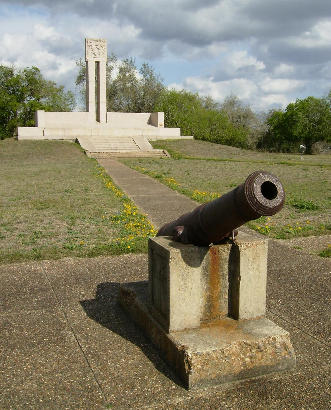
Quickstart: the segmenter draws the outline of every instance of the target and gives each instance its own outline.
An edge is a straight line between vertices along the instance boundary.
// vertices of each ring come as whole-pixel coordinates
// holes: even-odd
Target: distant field
[[[182,141],[159,141],[152,144],[156,147],[166,149],[177,159],[124,159],[125,163],[139,171],[150,175],[174,189],[183,193],[200,202],[205,202],[225,193],[242,183],[251,172],[261,169],[268,171],[278,176],[284,185],[286,196],[286,203],[284,209],[278,214],[271,218],[264,217],[249,223],[250,227],[270,237],[285,239],[301,236],[330,234],[330,214],[331,192],[330,179],[331,155],[302,156],[298,155],[264,153],[251,151],[199,141]]]
[[[0,142],[0,170],[1,174],[0,195],[0,263],[33,259],[59,258],[66,256],[93,256],[105,254],[146,251],[146,237],[154,232],[144,216],[140,215],[135,207],[112,182],[94,160],[87,158],[75,143],[56,141],[17,141],[9,139]]]

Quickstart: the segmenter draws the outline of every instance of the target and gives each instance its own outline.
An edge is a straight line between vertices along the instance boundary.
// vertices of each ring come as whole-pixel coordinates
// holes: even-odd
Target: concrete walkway
[[[107,408],[122,409],[154,408],[165,409],[329,409],[329,316],[328,301],[330,296],[329,281],[330,261],[294,249],[275,241],[270,241],[268,280],[268,317],[290,332],[297,357],[297,368],[291,372],[264,377],[256,380],[186,392],[170,370],[159,357],[155,349],[115,303],[120,282],[147,280],[147,255],[131,255],[86,259],[68,258],[57,261],[46,261],[4,265],[0,265],[1,377],[0,409],[103,409]],[[153,205],[148,194],[139,193],[139,186],[153,184],[158,193],[167,188],[146,177],[138,183],[139,175],[110,159],[105,165],[113,178],[150,216],[157,226],[173,217],[168,214],[169,203],[162,201]],[[177,212],[189,210],[196,204],[175,193]]]
[[[135,203],[142,212],[146,214],[155,227],[161,227],[162,225],[175,219],[182,214],[190,211],[195,208],[198,204],[192,200],[180,194],[146,175],[140,173],[115,160],[109,159],[99,159],[98,162],[102,165],[113,180]]]

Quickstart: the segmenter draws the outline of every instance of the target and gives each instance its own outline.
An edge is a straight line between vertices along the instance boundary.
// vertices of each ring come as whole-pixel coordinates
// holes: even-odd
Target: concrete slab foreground
[[[310,408],[327,409],[329,404],[329,349],[325,334],[316,331],[315,321],[318,316],[322,322],[328,317],[325,307],[326,280],[330,267],[330,261],[321,259],[303,259],[301,254],[277,243],[271,243],[270,260],[274,266],[269,272],[268,300],[270,305],[267,314],[275,323],[290,332],[297,358],[297,367],[295,371],[261,378],[255,381],[244,381],[234,385],[186,391],[161,359],[157,351],[136,327],[116,303],[120,283],[147,280],[147,255],[128,255],[120,257],[101,257],[90,259],[69,258],[61,260],[5,265],[0,266],[0,279],[6,286],[1,288],[1,301],[6,300],[6,308],[1,304],[0,317],[2,329],[1,346],[2,358],[0,407],[4,409],[43,408],[84,408],[97,409],[107,407],[122,409],[132,408],[179,409],[225,408],[232,409],[283,409]],[[301,319],[299,323],[286,309],[300,300]],[[315,317],[309,315],[312,296],[314,301]],[[286,276],[288,281],[285,293],[281,279]],[[25,303],[16,305],[23,291]],[[294,269],[288,269],[289,260],[294,265]],[[314,282],[307,280],[310,275],[314,278]],[[48,309],[44,304],[49,297]],[[293,301],[293,292],[297,295]]]
[[[120,283],[148,280],[147,255],[128,255],[117,257],[101,257],[89,259],[69,258],[56,261],[47,261],[4,265],[0,265],[1,288],[0,292],[1,352],[0,382],[1,388],[0,409],[53,408],[126,409],[131,408],[170,409],[295,409],[300,408],[325,409],[329,408],[329,359],[330,351],[326,333],[329,317],[326,307],[330,261],[320,258],[313,258],[271,240],[269,257],[267,317],[290,333],[297,358],[297,370],[237,383],[186,391],[161,358],[158,352],[116,303]],[[300,302],[297,316],[292,316],[294,305]]]

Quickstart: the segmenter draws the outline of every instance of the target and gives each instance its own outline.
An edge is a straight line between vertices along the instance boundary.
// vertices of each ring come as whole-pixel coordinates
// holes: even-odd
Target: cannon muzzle
[[[247,177],[246,181],[233,190],[210,202],[200,205],[192,211],[181,216],[176,220],[162,226],[156,236],[171,236],[176,241],[188,244],[192,244],[200,246],[206,246],[219,243],[223,240],[231,236],[236,229],[248,221],[256,219],[262,216],[270,216],[275,214],[281,210],[284,204],[285,196],[283,186],[277,177],[265,171],[255,171]]]

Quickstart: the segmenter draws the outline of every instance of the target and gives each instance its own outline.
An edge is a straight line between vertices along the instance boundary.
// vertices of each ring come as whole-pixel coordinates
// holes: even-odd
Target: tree
[[[155,73],[153,67],[147,63],[143,63],[139,71],[141,76],[139,83],[139,109],[143,112],[150,112],[154,111],[155,105],[165,88],[161,79],[160,76]]]
[[[329,105],[330,109],[331,107],[331,89],[328,94],[324,99]]]
[[[224,112],[225,112],[229,119],[234,125],[239,126],[247,127],[248,128],[255,119],[255,115],[249,106],[243,104],[238,97],[234,95],[229,95],[231,96],[226,97],[220,108]]]
[[[138,70],[134,59],[129,57],[121,61],[113,54],[107,58],[106,71],[107,107],[107,111],[136,112],[149,112],[153,111],[155,104],[165,87],[159,75],[156,74],[152,66],[144,62]],[[79,87],[82,98],[85,102],[85,95],[86,73],[85,63],[81,59],[77,63],[79,68],[79,72],[75,82]]]
[[[13,136],[16,126],[34,126],[34,114],[36,110],[55,111],[71,111],[75,104],[73,95],[70,91],[66,92],[63,86],[57,86],[54,82],[45,80],[37,67],[25,68],[21,70],[11,67],[0,65],[0,139],[2,139]]]
[[[229,120],[235,127],[243,129],[247,136],[248,143],[251,148],[255,148],[257,142],[261,136],[265,131],[265,127],[264,122],[259,116],[255,114],[249,106],[244,104],[236,95],[231,95],[226,97],[219,109],[226,114]]]
[[[271,151],[281,152],[284,151],[291,151],[293,147],[289,143],[287,139],[287,130],[286,128],[284,112],[280,110],[271,110],[267,115],[265,122],[267,127],[266,131],[260,138],[257,144],[257,148],[264,149]]]
[[[278,150],[276,151],[293,150],[294,145],[298,150],[300,143],[306,145],[306,154],[312,154],[313,150],[313,144],[320,141],[331,142],[331,116],[330,103],[327,98],[316,98],[311,96],[304,99],[297,99],[295,103],[289,103],[284,112],[278,111],[271,113],[267,121],[269,127],[264,140],[265,147]]]

